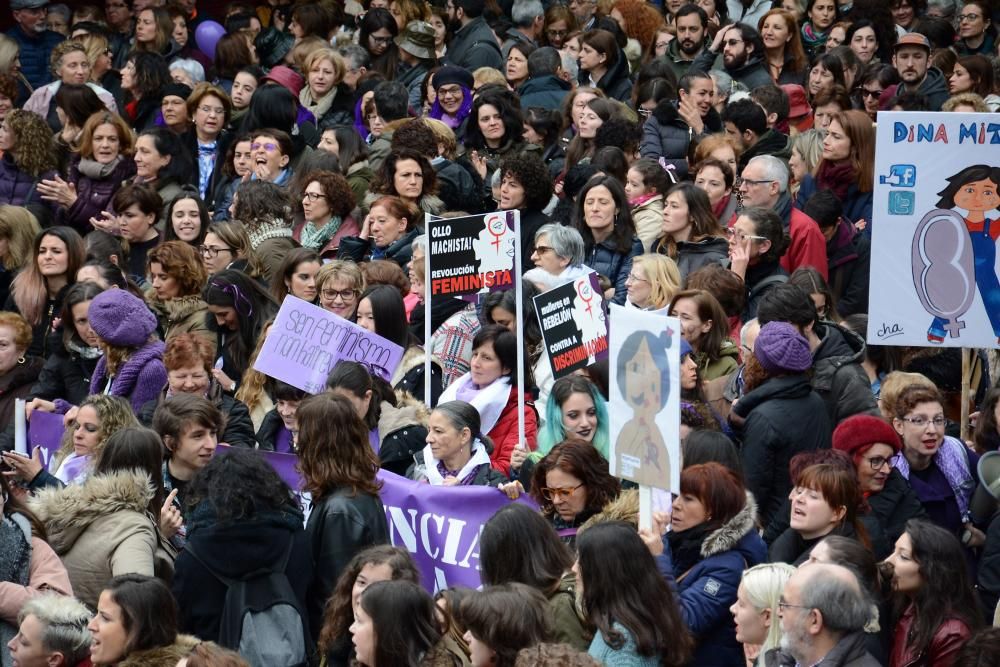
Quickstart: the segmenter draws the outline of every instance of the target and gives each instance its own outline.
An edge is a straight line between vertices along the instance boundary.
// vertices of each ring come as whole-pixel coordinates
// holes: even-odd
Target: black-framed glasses
[[[749,179],[745,177],[741,179],[742,183],[748,183],[746,184],[756,185],[769,184],[775,182],[773,179]]]
[[[585,485],[582,483],[572,487],[546,487],[541,489],[541,492],[544,498],[551,501],[563,497],[568,497],[572,495],[575,490]]]
[[[968,21],[975,21],[981,19],[982,15],[971,13],[967,14],[960,14],[956,16],[956,17],[959,22]]]
[[[198,249],[201,255],[210,259],[214,259],[221,252],[227,252],[232,253],[234,249],[227,247],[217,247],[204,245],[200,245]]]
[[[879,470],[888,463],[892,463],[890,459],[885,457],[878,456],[867,459],[872,469],[873,470],[877,471]]]
[[[327,197],[324,193],[309,192],[304,192],[302,196],[310,201],[316,201],[320,199],[326,199]]]
[[[320,294],[322,298],[330,302],[335,301],[339,296],[343,302],[353,301],[356,296],[356,290],[341,290],[323,289]]]
[[[372,41],[374,43],[378,45],[389,45],[392,41],[393,37],[382,37],[371,35],[369,37]]]

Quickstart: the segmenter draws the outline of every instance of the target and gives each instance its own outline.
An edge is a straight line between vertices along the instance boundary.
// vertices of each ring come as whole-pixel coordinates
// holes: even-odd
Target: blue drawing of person
[[[1000,343],[1000,283],[996,271],[997,240],[1000,235],[1000,219],[989,219],[986,214],[1000,207],[1000,168],[981,164],[967,167],[947,179],[948,185],[938,194],[941,198],[936,206],[941,209],[965,209],[964,221],[970,237],[974,262],[974,278],[995,335]],[[942,343],[946,334],[945,326],[947,322],[944,318],[935,317],[928,331],[928,342]]]
[[[669,482],[671,469],[668,450],[655,420],[657,414],[666,406],[670,393],[670,370],[667,354],[671,338],[669,330],[658,335],[644,331],[636,331],[626,339],[617,358],[617,381],[621,394],[634,414],[624,425],[615,443],[616,473],[641,484],[660,487]]]

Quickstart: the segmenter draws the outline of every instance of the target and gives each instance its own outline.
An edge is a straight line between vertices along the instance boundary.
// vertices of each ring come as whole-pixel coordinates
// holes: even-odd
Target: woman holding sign
[[[376,479],[378,460],[368,441],[367,429],[348,400],[325,392],[304,400],[298,410],[300,470],[304,480],[303,489],[312,494],[312,508],[306,528],[311,540],[315,577],[309,589],[307,603],[313,638],[317,637],[322,626],[324,608],[341,573],[357,553],[369,546],[388,543],[388,529],[384,509],[379,496],[381,485]]]
[[[495,444],[490,457],[492,466],[505,475],[509,475],[511,455],[519,443],[518,422],[518,393],[517,336],[500,325],[491,325],[483,328],[474,338],[471,370],[448,386],[441,395],[441,401],[465,401],[472,404],[480,414],[482,431],[486,432]],[[537,442],[537,415],[531,402],[525,400],[524,415],[525,448],[534,450]],[[524,385],[531,386],[530,371]]]

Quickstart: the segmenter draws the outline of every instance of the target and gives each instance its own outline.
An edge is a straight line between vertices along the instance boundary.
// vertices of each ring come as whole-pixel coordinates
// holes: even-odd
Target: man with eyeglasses
[[[826,253],[826,240],[815,221],[793,206],[788,190],[789,171],[787,165],[780,159],[771,155],[762,155],[752,159],[743,170],[739,188],[745,207],[759,207],[772,210],[777,214],[790,238],[790,245],[780,260],[781,265],[789,274],[801,266],[812,266],[826,279],[829,270]],[[735,213],[728,226],[736,221]]]
[[[707,49],[706,39],[709,20],[705,10],[693,3],[682,6],[676,13],[674,23],[677,33],[676,38],[668,44],[665,58],[678,79],[684,76],[690,69],[694,60]]]
[[[880,414],[867,375],[861,365],[865,358],[866,344],[861,336],[838,324],[820,319],[810,295],[801,287],[786,283],[774,287],[762,296],[758,305],[757,316],[762,326],[772,321],[790,323],[806,339],[813,357],[813,388],[826,405],[830,423],[836,425],[855,414]]]
[[[492,30],[483,17],[484,0],[447,0],[446,7],[454,37],[445,56],[445,63],[466,69],[471,72],[481,67],[489,67],[500,71],[504,62],[499,44]]]
[[[53,48],[66,38],[62,35],[46,28],[46,20],[48,0],[11,0],[10,4],[15,24],[6,34],[18,43],[21,72],[32,88],[36,90],[52,81],[52,74],[49,61]],[[18,108],[28,99],[30,91],[19,84],[19,93]]]
[[[764,44],[759,32],[749,25],[740,23],[720,29],[711,45],[694,59],[692,67],[706,72],[717,68],[716,59],[721,56],[722,68],[727,74],[750,90],[762,85],[773,83],[770,74],[764,64]]]
[[[808,563],[796,570],[785,584],[777,609],[782,632],[780,647],[772,649],[764,656],[764,664],[785,666],[862,667],[879,667],[880,663],[866,649],[865,627],[872,619],[874,604],[870,596],[862,587],[856,574],[844,566],[828,563]]]

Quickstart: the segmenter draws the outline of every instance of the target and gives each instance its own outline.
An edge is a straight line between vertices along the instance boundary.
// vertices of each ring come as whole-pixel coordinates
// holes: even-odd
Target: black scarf
[[[688,571],[700,562],[703,558],[701,548],[705,539],[713,529],[707,521],[683,531],[671,531],[668,535],[668,539],[671,549],[675,576],[680,576]]]

